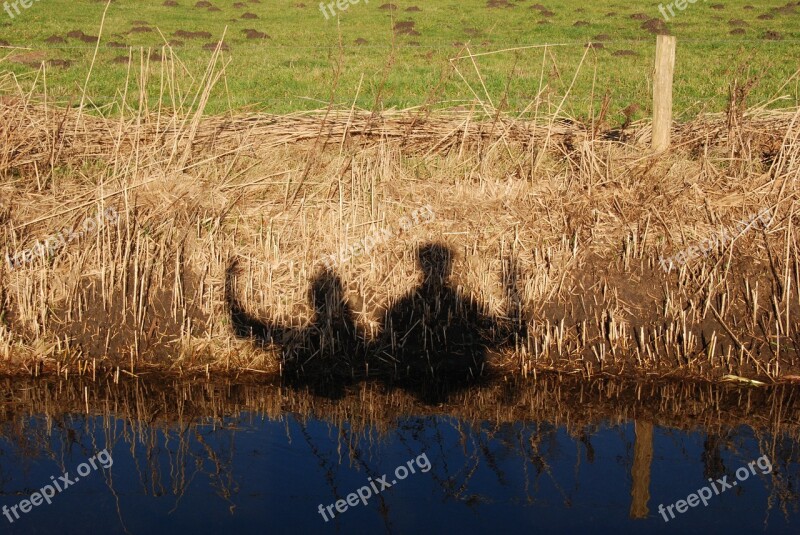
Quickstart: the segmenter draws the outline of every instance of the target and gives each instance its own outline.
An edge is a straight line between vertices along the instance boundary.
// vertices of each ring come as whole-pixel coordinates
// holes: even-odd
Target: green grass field
[[[478,99],[510,112],[522,112],[542,89],[552,112],[572,85],[563,113],[579,118],[588,117],[590,109],[598,110],[606,92],[610,98],[608,122],[613,125],[625,120],[620,110],[634,104],[635,118],[650,109],[650,82],[657,27],[662,18],[657,2],[583,2],[564,0],[517,1],[489,0],[391,0],[397,9],[386,9],[382,0],[361,1],[327,21],[317,4],[285,0],[262,0],[256,3],[215,0],[212,8],[196,6],[195,0],[177,0],[177,6],[166,7],[163,0],[116,0],[108,9],[102,41],[87,89],[91,102],[99,107],[112,102],[128,83],[129,102],[137,102],[142,59],[150,58],[146,86],[151,103],[160,99],[162,74],[172,63],[159,61],[166,38],[181,62],[173,64],[178,80],[200,79],[212,54],[208,48],[225,34],[227,68],[224,80],[215,87],[207,108],[208,113],[247,109],[281,113],[325,107],[332,97],[335,105],[369,109],[406,108],[434,101],[443,105],[474,105]],[[732,79],[757,79],[749,104],[786,95],[776,106],[798,103],[800,84],[793,76],[800,66],[800,2],[738,0],[725,2],[691,3],[665,25],[679,39],[674,101],[678,118],[724,109]],[[0,93],[13,92],[15,84],[42,94],[43,76],[38,67],[45,60],[48,97],[65,103],[79,99],[95,49],[93,37],[98,35],[105,1],[41,0],[12,17],[0,10],[0,43],[25,49],[0,48],[1,71],[15,75],[0,77]],[[474,54],[535,45],[558,44],[563,46],[518,49],[474,58],[449,60],[465,53],[465,43]],[[179,37],[180,32],[208,32],[205,37]],[[129,76],[126,59],[130,51],[135,61]],[[603,48],[586,49],[588,41],[600,42]]]

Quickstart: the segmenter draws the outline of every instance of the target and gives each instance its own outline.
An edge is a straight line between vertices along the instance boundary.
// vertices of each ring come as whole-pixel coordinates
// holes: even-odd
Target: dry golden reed
[[[724,114],[704,115],[673,129],[673,149],[657,156],[648,152],[649,124],[641,121],[620,130],[539,113],[525,120],[486,106],[434,111],[430,108],[381,112],[334,108],[285,116],[238,114],[204,117],[203,105],[224,73],[217,50],[203,76],[181,90],[173,70],[164,69],[168,97],[156,107],[122,97],[112,109],[93,109],[85,97],[78,108],[57,107],[22,90],[0,99],[0,253],[11,256],[38,240],[112,206],[120,218],[48,259],[13,271],[0,266],[0,358],[5,372],[136,375],[146,371],[281,374],[286,363],[278,347],[261,347],[234,335],[225,295],[226,269],[234,258],[240,265],[234,289],[244,311],[269,323],[303,330],[315,321],[308,291],[323,258],[388,227],[413,210],[428,205],[437,217],[335,267],[359,333],[368,341],[382,331],[386,310],[421,283],[416,250],[433,242],[453,252],[452,287],[482,305],[487,314],[523,325],[510,348],[490,352],[489,370],[531,376],[543,370],[594,375],[676,376],[721,379],[727,376],[771,382],[796,381],[800,274],[797,256],[797,182],[800,171],[800,110],[739,109],[735,122]],[[763,209],[775,216],[768,228],[759,228],[666,274],[657,260],[694,245],[715,232]],[[372,373],[353,367],[352,376]]]

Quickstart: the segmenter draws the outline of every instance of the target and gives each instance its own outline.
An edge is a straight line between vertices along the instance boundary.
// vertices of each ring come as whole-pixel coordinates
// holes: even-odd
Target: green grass
[[[228,67],[225,82],[216,86],[207,110],[211,113],[244,108],[280,113],[324,107],[331,97],[341,43],[341,70],[333,101],[342,106],[351,106],[363,75],[356,105],[368,109],[404,108],[424,104],[443,76],[445,81],[435,99],[452,104],[473,105],[475,90],[482,99],[521,112],[538,93],[541,77],[552,102],[557,104],[570,86],[588,42],[601,33],[608,36],[603,49],[588,51],[563,111],[581,119],[599,108],[604,93],[610,97],[610,124],[622,123],[621,109],[635,103],[646,114],[650,107],[650,82],[656,36],[641,27],[644,21],[631,18],[635,12],[659,19],[658,2],[590,2],[538,0],[555,14],[548,18],[532,7],[536,1],[510,1],[511,7],[488,8],[485,0],[390,0],[400,8],[393,12],[379,9],[386,0],[373,0],[352,5],[336,19],[326,20],[313,0],[300,7],[298,0],[266,0],[235,9],[232,1],[214,0],[219,12],[194,7],[195,0],[178,0],[180,7],[163,7],[163,0],[117,0],[109,6],[103,42],[118,41],[134,47],[160,47],[164,43],[155,28],[171,39],[176,30],[209,31],[212,39],[186,39],[174,50],[193,76],[200,78],[212,53],[202,47],[226,33]],[[778,11],[786,1],[719,0],[724,9],[713,9],[714,1],[691,4],[668,23],[669,31],[679,38],[675,85],[675,107],[679,117],[690,117],[701,111],[724,110],[730,83],[736,76],[760,78],[749,100],[753,103],[786,94],[784,105],[799,102],[800,86],[795,78],[782,88],[800,66],[800,7]],[[9,50],[0,50],[0,70],[14,72],[23,88],[42,87],[35,68],[18,63],[24,59],[71,60],[71,67],[47,67],[48,96],[64,102],[78,99],[94,52],[94,44],[68,38],[65,44],[46,44],[45,39],[77,29],[96,36],[105,3],[67,0],[40,0],[12,20],[0,10],[0,39],[31,50],[13,52],[26,56],[8,57]],[[112,61],[128,51],[101,46],[87,91],[95,105],[109,104],[125,85],[127,66]],[[549,49],[543,66],[543,48],[531,48],[475,58],[486,90],[468,58],[453,62],[468,81],[461,80],[449,62],[467,41],[473,54],[544,43],[566,43]],[[150,66],[148,90],[151,101],[158,99],[161,62]],[[418,35],[393,35],[392,21],[414,21]],[[271,40],[247,40],[241,30],[248,28],[268,33]],[[134,20],[147,21],[153,32],[128,34]],[[745,35],[730,35],[734,18],[744,20]],[[0,92],[10,92],[11,77],[0,78]],[[781,40],[764,39],[767,31],[779,32]],[[241,20],[243,12],[256,13],[258,20]],[[614,56],[620,50],[633,51],[633,56]],[[419,6],[421,12],[405,12],[409,6]],[[757,18],[773,12],[771,21]],[[355,45],[356,39],[365,39],[368,44]],[[579,20],[589,24],[573,26]]]

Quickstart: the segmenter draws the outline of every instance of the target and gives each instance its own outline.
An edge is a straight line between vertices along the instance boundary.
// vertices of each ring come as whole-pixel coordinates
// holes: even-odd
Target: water
[[[696,385],[632,385],[601,382],[585,385],[552,378],[528,385],[494,387],[460,394],[445,405],[423,405],[403,392],[386,392],[364,385],[338,401],[272,385],[206,385],[191,383],[100,385],[60,382],[6,382],[0,432],[0,504],[11,507],[67,471],[74,479],[77,467],[102,450],[108,451],[82,470],[89,474],[12,523],[0,516],[3,532],[16,533],[253,533],[380,533],[611,532],[702,533],[733,532],[797,533],[800,523],[798,494],[800,413],[792,389],[754,391]],[[759,459],[744,481],[665,522],[659,510],[708,485],[708,478],[736,480],[735,470]],[[334,502],[369,486],[369,477],[375,484],[368,497],[338,514]],[[410,465],[415,472],[398,481],[396,467]],[[325,520],[318,507],[331,505],[336,518]],[[383,474],[391,487],[374,493]]]

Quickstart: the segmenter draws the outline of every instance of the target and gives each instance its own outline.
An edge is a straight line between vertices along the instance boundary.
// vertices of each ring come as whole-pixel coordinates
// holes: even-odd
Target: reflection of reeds
[[[5,371],[89,375],[97,371],[133,375],[157,369],[175,372],[236,373],[248,371],[276,374],[283,372],[279,348],[263,351],[232,335],[223,299],[226,261],[233,253],[243,258],[239,292],[243,309],[287,327],[302,329],[312,320],[307,290],[319,259],[376,231],[412,209],[429,204],[437,220],[339,268],[358,328],[369,337],[380,333],[386,305],[418,283],[414,246],[436,240],[455,251],[453,283],[495,315],[513,318],[523,333],[508,352],[492,355],[492,369],[529,376],[548,369],[575,373],[720,378],[727,374],[777,382],[798,379],[798,286],[795,177],[800,166],[797,110],[771,111],[759,107],[737,114],[736,133],[724,115],[706,116],[676,127],[674,152],[654,158],[641,153],[649,132],[648,124],[633,124],[627,132],[602,131],[559,117],[509,118],[501,110],[373,113],[331,109],[323,114],[202,116],[202,106],[222,72],[216,53],[200,83],[176,92],[184,99],[165,103],[155,112],[121,103],[115,118],[55,107],[20,97],[0,100],[4,131],[0,139],[0,172],[5,177],[0,212],[5,227],[0,246],[7,253],[108,206],[117,208],[121,218],[44,265],[0,273],[0,353]],[[662,273],[657,259],[696,244],[716,229],[766,208],[776,217],[773,223],[669,274]],[[740,163],[731,167],[729,145],[734,134]],[[170,78],[163,83],[176,90],[180,81]]]
[[[800,408],[791,387],[779,386],[755,390],[732,386],[685,382],[631,383],[541,374],[536,382],[492,386],[456,393],[448,403],[435,407],[418,402],[415,397],[401,390],[386,392],[377,385],[360,383],[339,401],[272,384],[199,383],[194,381],[143,382],[124,378],[117,384],[51,380],[5,380],[2,385],[8,396],[0,409],[0,436],[18,446],[21,456],[61,459],[65,451],[54,451],[52,444],[88,444],[115,447],[114,456],[132,452],[144,493],[156,496],[168,494],[178,497],[177,508],[193,477],[201,473],[221,499],[231,502],[239,486],[233,475],[236,430],[264,417],[273,421],[297,420],[306,445],[326,471],[333,493],[337,492],[335,470],[346,463],[370,476],[384,471],[371,452],[395,434],[411,455],[441,451],[441,444],[436,444],[451,426],[461,438],[448,445],[463,452],[465,465],[434,461],[431,476],[448,498],[474,504],[491,498],[475,494],[470,483],[479,466],[491,471],[502,486],[509,466],[497,459],[519,458],[529,501],[536,499],[527,482],[547,477],[564,494],[568,484],[550,467],[564,456],[555,437],[561,427],[586,447],[588,462],[593,462],[592,438],[600,429],[635,421],[646,430],[658,425],[662,430],[701,431],[721,438],[708,447],[738,450],[726,438],[748,426],[758,439],[760,452],[767,454],[777,467],[771,476],[775,504],[789,511],[798,500],[785,466],[798,461],[795,445],[800,439]],[[306,431],[304,423],[314,418],[330,424],[330,444],[324,447]],[[643,460],[638,471],[647,474],[649,459]],[[646,493],[646,481],[642,476],[638,494]],[[53,424],[35,426],[32,419]],[[175,445],[171,449],[160,447],[166,441]],[[636,441],[649,439],[637,432]],[[88,416],[85,409],[88,388]],[[66,440],[67,433],[78,433]]]
[[[181,428],[236,415],[244,411],[261,414],[271,419],[279,419],[287,413],[329,421],[338,427],[346,422],[357,434],[367,430],[378,433],[373,439],[392,431],[397,421],[409,416],[447,416],[478,424],[487,420],[496,424],[532,421],[565,425],[573,436],[579,436],[590,426],[600,423],[619,424],[637,419],[653,422],[658,426],[687,430],[699,427],[715,434],[744,424],[763,433],[800,438],[800,409],[791,386],[776,386],[754,390],[743,387],[679,381],[636,383],[605,379],[586,381],[580,378],[541,373],[535,382],[489,385],[477,389],[457,392],[446,404],[435,407],[421,402],[404,390],[385,391],[377,384],[364,383],[353,386],[341,400],[334,400],[299,389],[268,383],[199,382],[191,380],[154,381],[143,382],[123,377],[117,384],[76,379],[67,382],[48,379],[5,379],[2,384],[8,395],[0,418],[6,427],[37,415],[53,417],[70,413],[85,413],[88,399],[89,414],[126,419],[133,428]],[[24,428],[5,427],[7,435],[17,428],[21,439]]]

